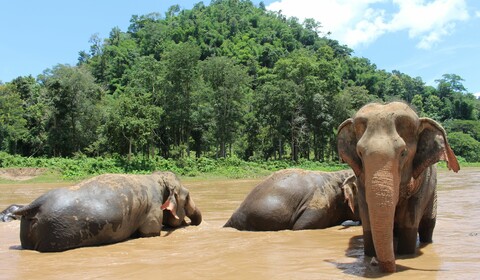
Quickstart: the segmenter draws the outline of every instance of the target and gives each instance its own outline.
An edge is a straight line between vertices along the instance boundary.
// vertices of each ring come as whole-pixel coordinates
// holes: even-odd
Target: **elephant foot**
[[[413,254],[416,252],[417,238],[417,233],[418,229],[416,228],[409,228],[405,229],[398,229],[397,232],[398,236],[397,253],[402,255]]]
[[[419,231],[419,238],[421,243],[432,243],[432,240],[433,232],[436,222],[436,218],[432,219],[423,219],[420,223],[418,233]]]
[[[370,264],[370,265],[375,266],[379,266],[381,272],[386,273],[393,273],[396,271],[396,267],[395,260],[393,261],[383,261],[383,262],[376,259],[376,257],[372,257]]]
[[[396,272],[396,266],[395,261],[389,261],[381,262],[383,261],[378,261],[378,265],[383,273],[392,273]]]

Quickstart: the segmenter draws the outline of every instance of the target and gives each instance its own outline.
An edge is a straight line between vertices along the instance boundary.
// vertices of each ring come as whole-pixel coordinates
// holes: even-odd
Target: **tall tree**
[[[107,138],[110,143],[128,155],[130,161],[132,154],[136,152],[133,148],[138,147],[139,151],[149,155],[149,149],[152,142],[154,129],[158,127],[162,110],[153,104],[152,99],[152,94],[147,92],[143,92],[137,88],[131,87],[127,87],[124,92],[116,96],[109,110],[106,124]]]
[[[466,90],[462,83],[464,79],[458,75],[454,74],[443,74],[441,79],[438,79],[434,81],[438,84],[437,86],[438,94],[440,98],[446,98],[450,97],[454,93],[466,93]]]
[[[171,45],[164,54],[165,72],[164,97],[165,111],[168,112],[166,116],[166,122],[172,133],[171,136],[174,145],[179,148],[178,155],[183,156],[185,150],[189,156],[189,149],[188,142],[191,136],[192,124],[191,120],[192,102],[192,93],[194,89],[195,82],[197,78],[196,71],[197,64],[200,56],[200,50],[198,46],[190,42],[185,43],[180,43]]]
[[[245,111],[246,107],[244,103],[246,96],[248,93],[251,80],[247,73],[247,69],[240,65],[236,65],[233,60],[225,57],[215,57],[206,59],[200,66],[200,72],[207,85],[212,88],[209,100],[213,110],[213,115],[215,122],[214,129],[214,133],[219,149],[217,154],[221,157],[226,157],[227,153],[227,145],[233,143],[235,134],[238,128]]]
[[[100,87],[94,82],[94,78],[86,68],[59,64],[50,70],[46,70],[39,78],[46,90],[46,99],[48,97],[50,109],[52,113],[49,121],[48,132],[48,141],[51,154],[55,156],[69,156],[76,152],[83,152],[86,147],[95,140],[97,128],[100,122],[99,111],[97,105],[102,98],[102,92]]]
[[[130,69],[128,69],[123,77],[125,86],[123,90],[116,92],[113,97],[113,101],[109,107],[105,133],[107,137],[108,142],[127,154],[129,159],[134,152],[134,148],[138,148],[140,152],[147,155],[154,154],[155,140],[155,130],[160,128],[161,121],[163,120],[163,108],[161,103],[162,97],[163,71],[163,65],[152,56],[144,56],[137,59]]]
[[[22,101],[23,117],[26,121],[26,127],[28,132],[17,144],[17,152],[25,156],[41,155],[45,152],[44,147],[46,146],[47,134],[46,128],[50,112],[47,104],[47,100],[45,96],[45,91],[31,75],[26,77],[18,77],[11,81],[12,89],[19,94]]]
[[[273,79],[264,83],[259,89],[259,98],[257,111],[261,120],[267,131],[266,133],[270,143],[270,150],[268,146],[264,151],[265,157],[268,158],[273,153],[281,159],[285,154],[284,146],[289,143],[291,152],[291,159],[298,157],[298,146],[306,131],[306,127],[305,118],[302,109],[300,87],[292,81],[287,79],[278,79],[271,75]]]
[[[26,128],[27,121],[23,118],[24,112],[22,104],[23,103],[19,93],[14,90],[14,86],[10,84],[5,85],[0,85],[0,148],[11,153],[16,154],[17,152],[17,143],[26,136],[28,132]]]

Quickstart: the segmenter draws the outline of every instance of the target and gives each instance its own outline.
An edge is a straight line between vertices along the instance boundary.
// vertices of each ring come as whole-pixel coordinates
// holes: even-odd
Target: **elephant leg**
[[[400,229],[396,229],[397,236],[398,238],[397,253],[400,254],[414,254],[416,251],[417,240],[417,236],[418,228],[398,228]]]
[[[152,221],[152,220],[145,223],[138,229],[137,234],[140,237],[148,237],[159,236],[162,228],[162,224],[160,224],[156,221]]]
[[[435,189],[433,194],[428,204],[424,214],[419,224],[419,236],[420,242],[425,243],[431,243],[432,241],[433,231],[435,227],[436,222],[437,206],[437,193]]]
[[[432,218],[434,219],[422,219],[420,223],[418,233],[419,231],[419,238],[421,243],[431,243],[432,241],[433,232],[436,222],[436,218]]]
[[[163,214],[160,209],[160,207],[155,211],[151,211],[150,213],[145,220],[145,221],[138,229],[136,233],[137,236],[142,237],[148,237],[159,236],[162,228]]]
[[[294,223],[292,230],[315,229],[321,229],[325,228],[329,226],[328,222],[328,218],[324,217],[326,216],[325,211],[321,211],[312,209],[306,209],[297,219]]]

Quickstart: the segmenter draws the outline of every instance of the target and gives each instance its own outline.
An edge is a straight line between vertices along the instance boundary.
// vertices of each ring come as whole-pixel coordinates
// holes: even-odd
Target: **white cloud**
[[[319,1],[303,0],[280,0],[269,5],[267,9],[276,11],[281,10],[284,15],[297,17],[301,21],[306,18],[314,18],[322,24],[324,33],[331,32],[333,37],[340,40],[344,43],[355,44],[359,41],[363,42],[372,40],[375,36],[374,34],[364,34],[354,29],[357,24],[359,29],[365,29],[369,22],[367,16],[372,12],[367,12],[369,9],[369,5],[383,1],[381,0],[323,0]],[[360,38],[356,39],[357,35]]]
[[[425,3],[421,0],[392,0],[399,8],[399,12],[394,15],[390,23],[389,31],[408,30],[410,38],[417,38],[421,41],[417,45],[418,48],[428,49],[434,44],[440,41],[444,37],[452,33],[455,27],[455,22],[467,20],[469,17],[466,4],[464,0],[436,0],[432,2]]]
[[[281,10],[284,15],[297,17],[302,21],[306,18],[313,18],[322,24],[324,33],[331,32],[332,37],[351,47],[355,47],[362,44],[369,44],[384,34],[391,32],[407,31],[410,38],[418,40],[417,48],[427,49],[453,32],[457,22],[470,19],[465,0],[435,0],[427,2],[423,0],[323,0],[319,1],[303,0],[280,0],[269,5],[267,9],[276,11]],[[480,12],[476,12],[476,16],[480,16]]]
[[[448,24],[446,25],[442,28],[433,30],[429,32],[425,35],[420,35],[420,41],[417,45],[418,48],[423,49],[430,49],[433,45],[441,40],[441,38],[450,34],[453,32],[455,24],[454,26],[453,22],[452,24]],[[415,35],[411,35],[411,37],[416,37]]]
[[[364,12],[365,17],[364,17],[359,21],[351,28],[345,30],[343,36],[343,40],[346,44],[350,46],[354,46],[360,43],[365,43],[367,44],[372,42],[385,33],[387,28],[384,17],[385,12],[381,10],[367,9]]]

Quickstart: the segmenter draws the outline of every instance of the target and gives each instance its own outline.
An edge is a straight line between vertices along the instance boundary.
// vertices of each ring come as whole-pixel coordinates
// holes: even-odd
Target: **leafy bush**
[[[449,142],[456,155],[464,158],[468,162],[480,162],[480,142],[474,139],[471,135],[460,132],[453,132],[448,135]]]
[[[230,178],[239,178],[264,176],[274,171],[287,168],[301,168],[313,170],[338,170],[348,168],[346,165],[334,163],[323,163],[305,160],[295,163],[287,160],[273,161],[261,161],[253,162],[245,161],[237,157],[222,158],[217,160],[204,157],[196,158],[166,159],[158,156],[149,158],[133,156],[129,161],[126,157],[115,156],[109,157],[87,157],[83,155],[77,155],[73,158],[30,158],[11,155],[4,152],[0,152],[0,168],[13,167],[40,167],[52,169],[61,174],[64,179],[80,179],[91,176],[107,173],[122,173],[147,174],[156,170],[171,171],[182,176],[197,176],[201,175],[220,176]]]

